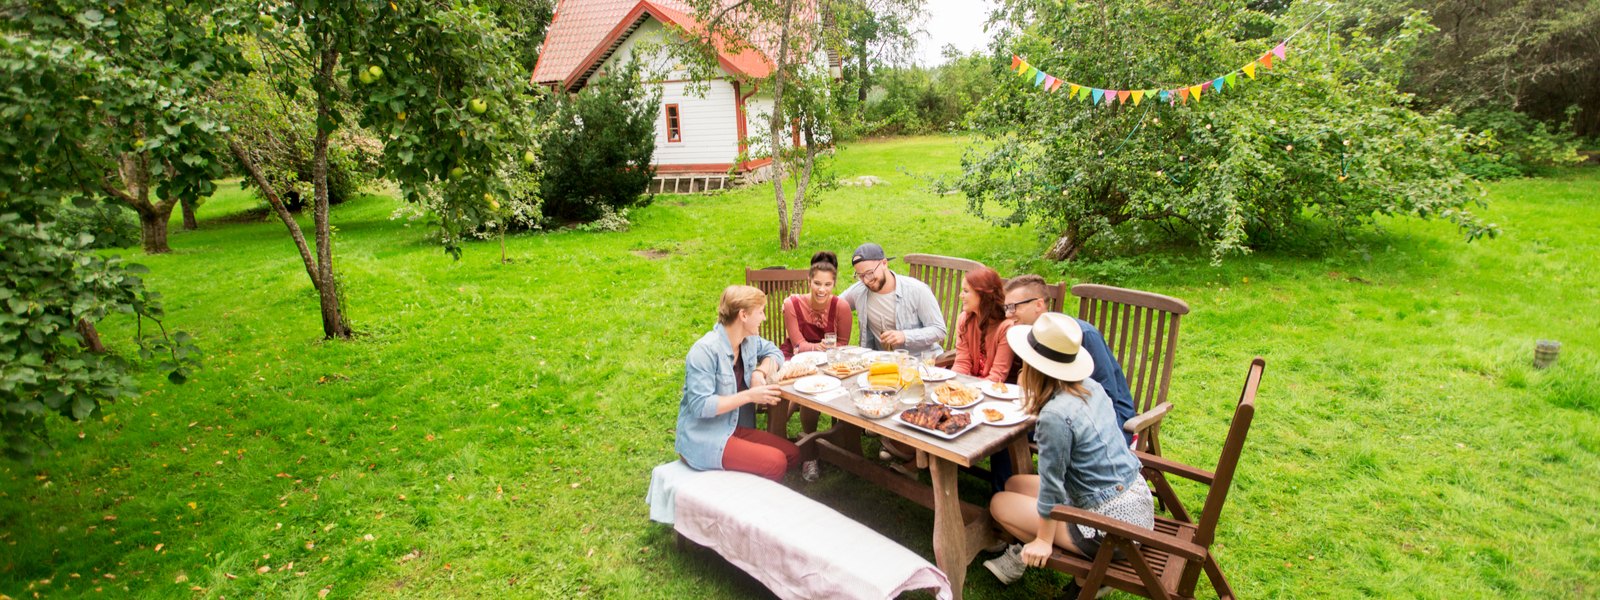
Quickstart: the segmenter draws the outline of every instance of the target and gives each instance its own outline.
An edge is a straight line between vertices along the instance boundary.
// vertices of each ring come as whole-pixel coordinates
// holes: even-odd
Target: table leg
[[[938,566],[946,575],[950,583],[955,600],[961,599],[968,565],[971,557],[966,548],[966,533],[957,486],[957,466],[945,459],[934,457],[931,466],[934,500],[934,524],[933,545]]]
[[[1009,444],[1010,453],[1014,475],[1032,474],[1034,470],[1029,440],[1027,435],[1020,435]]]

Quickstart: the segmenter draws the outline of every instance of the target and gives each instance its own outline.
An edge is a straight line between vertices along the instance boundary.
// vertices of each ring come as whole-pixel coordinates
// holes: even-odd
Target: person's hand
[[[892,331],[885,331],[878,336],[881,343],[887,346],[896,347],[903,346],[906,340],[904,332],[894,330]]]
[[[751,374],[751,386],[754,387],[767,385],[769,383],[769,379],[765,371],[758,369]]]
[[[1036,539],[1024,545],[1021,553],[1021,557],[1025,565],[1032,567],[1044,567],[1046,562],[1053,552],[1053,543],[1040,539]]]
[[[781,400],[779,393],[780,386],[776,385],[764,385],[754,386],[754,385],[742,393],[746,394],[747,402],[760,405],[773,405]]]

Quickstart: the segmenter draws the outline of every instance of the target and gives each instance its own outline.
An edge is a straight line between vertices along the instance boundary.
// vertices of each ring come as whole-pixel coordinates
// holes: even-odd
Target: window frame
[[[669,143],[682,143],[682,112],[679,104],[673,103],[664,105],[664,115],[666,127],[666,141]]]

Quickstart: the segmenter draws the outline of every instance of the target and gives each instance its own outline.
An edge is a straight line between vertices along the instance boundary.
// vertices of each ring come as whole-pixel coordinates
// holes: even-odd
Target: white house
[[[631,58],[641,59],[661,90],[661,114],[656,125],[656,147],[653,160],[657,175],[651,191],[671,193],[721,189],[739,180],[763,179],[771,162],[766,140],[773,99],[758,88],[759,80],[770,75],[773,66],[767,55],[775,45],[767,36],[753,36],[745,51],[724,51],[718,57],[723,77],[699,83],[688,79],[688,73],[665,49],[666,45],[685,43],[673,31],[704,31],[689,6],[678,0],[559,0],[532,77],[533,82],[566,93],[578,92],[590,79]],[[819,66],[838,66],[827,54],[817,53]]]

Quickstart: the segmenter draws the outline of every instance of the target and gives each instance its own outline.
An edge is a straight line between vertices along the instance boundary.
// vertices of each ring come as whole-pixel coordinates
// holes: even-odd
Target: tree
[[[407,201],[436,207],[448,252],[458,256],[461,236],[494,219],[495,196],[503,194],[504,184],[494,175],[501,166],[519,159],[529,147],[531,104],[522,92],[528,88],[507,33],[488,10],[473,4],[458,4],[446,10],[424,2],[332,3],[309,1],[259,5],[263,59],[272,82],[291,97],[306,92],[315,108],[315,129],[311,143],[315,258],[276,188],[240,141],[231,139],[228,147],[288,228],[319,296],[325,338],[346,338],[352,334],[337,287],[329,219],[329,139],[353,116],[383,141],[382,172],[399,183]]]
[[[147,290],[139,276],[144,268],[91,252],[92,234],[67,235],[58,228],[54,219],[67,199],[89,208],[97,202],[95,186],[103,173],[92,168],[108,158],[95,143],[110,138],[122,123],[107,115],[140,114],[152,99],[169,91],[140,71],[131,70],[72,39],[29,37],[9,30],[0,37],[0,154],[9,158],[0,162],[0,451],[13,458],[29,459],[46,443],[47,419],[52,412],[75,420],[100,416],[102,404],[134,393],[129,362],[107,350],[93,324],[111,313],[131,313],[142,332],[135,338],[144,361],[161,357],[156,366],[174,383],[183,383],[198,364],[199,354],[186,332],[166,337],[157,293]],[[161,334],[145,335],[147,323]]]
[[[914,21],[922,14],[923,0],[856,0],[834,3],[834,27],[843,33],[842,47],[847,53],[845,60],[853,62],[852,77],[857,93],[857,112],[863,111],[873,81],[872,68],[880,66],[897,66],[909,63],[909,55],[916,45]]]
[[[596,79],[572,98],[556,98],[552,119],[541,144],[545,171],[541,183],[545,215],[557,219],[588,222],[648,201],[644,194],[654,174],[652,158],[655,147],[655,124],[660,108],[659,88],[646,89],[642,82],[642,69],[635,61]]]
[[[132,75],[122,80],[132,88],[89,90],[98,94],[63,95],[59,89],[39,88],[41,97],[88,112],[87,119],[105,122],[108,126],[84,130],[82,162],[74,165],[80,187],[124,202],[139,213],[143,249],[148,253],[168,252],[167,225],[174,208],[181,204],[195,205],[214,190],[213,180],[221,175],[221,147],[215,134],[222,129],[197,94],[221,73],[243,66],[238,56],[222,38],[236,27],[231,14],[208,3],[182,1],[132,4],[57,0],[8,5],[5,31],[34,40],[54,40],[94,52],[97,59]],[[122,94],[115,102],[98,92]]]
[[[1440,216],[1458,224],[1469,240],[1496,232],[1467,211],[1481,198],[1456,166],[1465,136],[1437,116],[1418,113],[1396,87],[1405,62],[1429,28],[1419,14],[1378,36],[1373,33],[1373,14],[1336,7],[1292,39],[1287,60],[1235,75],[1233,86],[1169,105],[1154,99],[1095,105],[1065,85],[1052,94],[1014,75],[985,101],[974,121],[987,137],[964,157],[961,184],[973,211],[1005,225],[1036,221],[1049,240],[1046,258],[1061,260],[1077,258],[1091,239],[1142,235],[1132,224],[1149,223],[1191,234],[1218,260],[1225,254],[1250,250],[1252,239],[1281,233],[1306,217],[1320,218],[1343,229],[1369,223],[1378,215]],[[1003,1],[994,18],[1003,27],[995,42],[998,71],[1017,53],[1045,72],[1069,75],[1072,82],[1104,89],[1175,89],[1211,79],[1251,63],[1317,13],[1298,5],[1281,18],[1252,11],[1241,2],[1175,4],[1155,1],[1129,2],[1038,3]],[[1008,210],[1008,214],[988,214],[991,204]]]
[[[703,80],[726,76],[717,61],[718,53],[754,50],[765,55],[772,69],[755,84],[774,99],[764,146],[772,157],[771,179],[778,216],[779,247],[784,250],[798,248],[806,210],[820,154],[837,142],[839,131],[850,126],[834,109],[835,82],[822,59],[827,49],[840,47],[840,31],[827,25],[830,16],[843,10],[831,0],[689,0],[701,26],[697,31],[680,32],[691,42],[686,58],[693,78]],[[921,0],[883,0],[885,7],[901,7],[901,13],[915,13]],[[792,191],[787,187],[790,176],[794,179]]]

